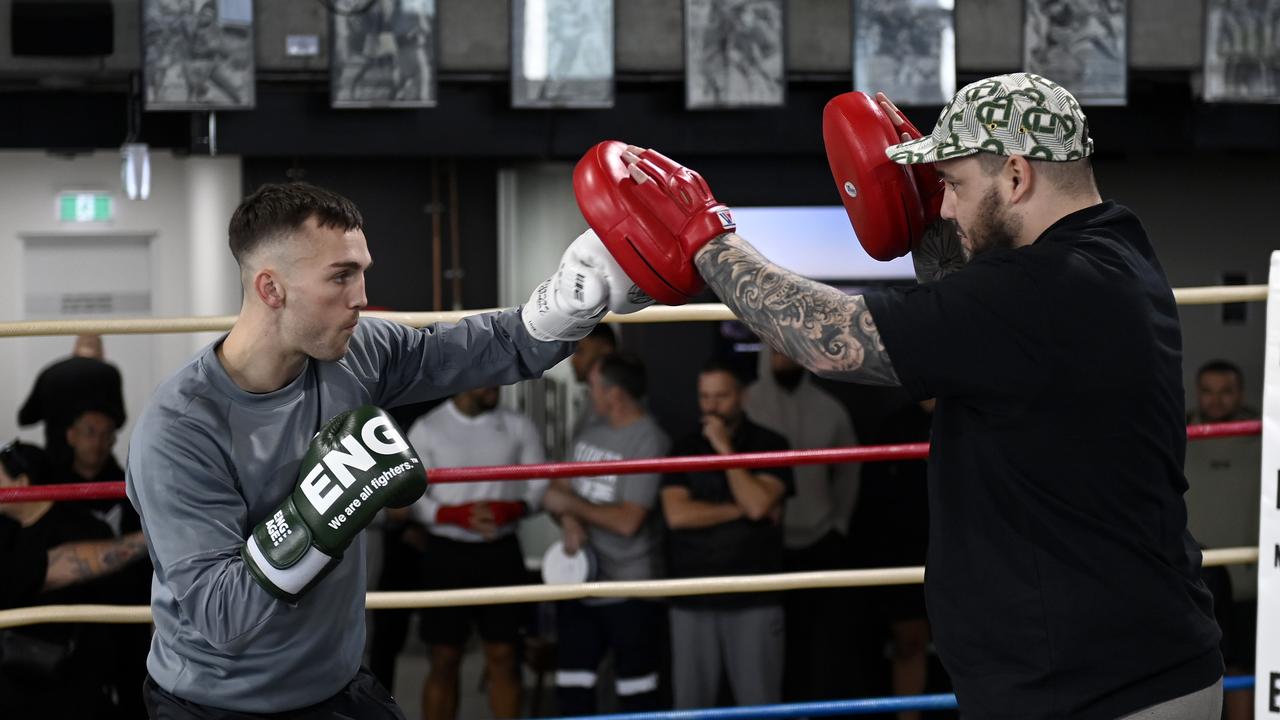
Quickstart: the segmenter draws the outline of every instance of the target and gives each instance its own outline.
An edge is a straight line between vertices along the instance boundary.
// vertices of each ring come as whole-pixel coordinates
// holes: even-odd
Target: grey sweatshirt
[[[389,407],[450,395],[473,387],[511,383],[537,376],[570,354],[573,344],[537,342],[524,331],[517,308],[420,330],[377,319],[361,319],[345,357],[332,363],[309,360],[303,372],[282,390],[254,395],[237,387],[217,360],[214,342],[158,387],[132,433],[126,476],[127,495],[139,513],[154,569],[151,603],[155,628],[147,667],[156,682],[171,693],[194,702],[242,712],[270,713],[302,708],[332,696],[354,678],[364,649],[365,540],[362,532],[347,550],[340,565],[295,606],[275,599],[254,581],[238,553],[245,538],[296,486],[300,462],[315,431],[332,416],[365,404]]]

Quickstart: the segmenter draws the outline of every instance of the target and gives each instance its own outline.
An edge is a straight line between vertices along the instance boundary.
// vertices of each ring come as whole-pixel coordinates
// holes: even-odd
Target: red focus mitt
[[[901,165],[888,159],[885,150],[901,141],[889,117],[873,98],[862,92],[849,92],[837,96],[827,103],[823,115],[823,138],[830,166],[841,198],[860,242],[869,255],[878,260],[889,260],[905,255],[916,245],[927,226],[938,217],[943,196],[941,182],[930,164]],[[913,138],[920,137],[919,131],[906,119],[901,129]]]
[[[617,262],[638,288],[660,303],[674,305],[686,303],[703,289],[704,283],[693,262],[696,252],[709,240],[736,227],[729,209],[715,199],[701,176],[651,149],[641,153],[638,167],[650,180],[639,184],[632,178],[621,155],[629,146],[617,141],[605,141],[591,148],[577,164],[574,174],[574,191],[581,213]]]

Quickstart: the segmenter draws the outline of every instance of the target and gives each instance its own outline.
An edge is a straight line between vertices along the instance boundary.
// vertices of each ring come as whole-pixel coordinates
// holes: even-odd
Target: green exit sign
[[[112,194],[103,192],[65,192],[58,195],[58,216],[60,221],[84,223],[91,222],[106,222],[111,220],[113,216],[114,206]]]

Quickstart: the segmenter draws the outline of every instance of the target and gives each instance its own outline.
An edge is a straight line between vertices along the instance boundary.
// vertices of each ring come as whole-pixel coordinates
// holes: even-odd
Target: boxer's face
[[[1008,211],[1000,191],[1001,172],[989,175],[984,170],[979,160],[973,157],[936,162],[935,167],[944,181],[945,190],[941,213],[942,217],[955,223],[963,247],[971,257],[996,248],[1013,248],[1020,228],[1020,219]]]
[[[286,345],[318,360],[335,361],[345,354],[359,318],[359,312],[368,304],[365,292],[365,272],[372,262],[364,234],[360,229],[345,231],[340,228],[318,226],[312,217],[296,233],[283,252],[293,253],[292,261],[283,274],[285,293],[281,319],[281,329]]]

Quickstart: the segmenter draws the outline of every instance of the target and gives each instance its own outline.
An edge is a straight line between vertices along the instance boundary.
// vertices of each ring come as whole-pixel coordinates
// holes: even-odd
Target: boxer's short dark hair
[[[265,242],[302,227],[310,217],[315,217],[319,226],[349,231],[363,227],[362,216],[353,202],[337,193],[303,182],[276,184],[264,184],[242,201],[233,214],[229,226],[229,247],[238,264],[244,267],[244,260]]]

